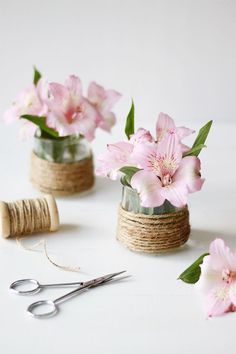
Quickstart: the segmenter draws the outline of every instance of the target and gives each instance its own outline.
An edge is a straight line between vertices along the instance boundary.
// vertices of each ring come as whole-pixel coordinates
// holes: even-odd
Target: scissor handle
[[[58,312],[58,308],[54,301],[48,300],[42,300],[31,304],[27,309],[27,311],[32,317],[37,318],[46,318],[50,317],[54,315]]]
[[[10,290],[15,293],[19,295],[32,295],[37,293],[41,290],[41,286],[37,280],[33,279],[21,279],[14,282],[10,285]],[[32,287],[30,289],[20,290],[21,286],[22,287],[28,286],[27,285]],[[33,284],[33,288],[32,286]]]

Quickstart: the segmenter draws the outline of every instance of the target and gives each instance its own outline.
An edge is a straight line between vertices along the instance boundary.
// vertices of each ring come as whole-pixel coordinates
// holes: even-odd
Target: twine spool
[[[124,246],[133,251],[149,253],[155,253],[164,252],[181,246],[188,240],[190,232],[189,216],[189,212],[187,207],[175,212],[166,214],[156,215],[135,214],[131,212],[126,211],[120,206],[118,213],[118,219],[117,238]]]
[[[46,193],[51,193],[58,196],[68,195],[78,193],[85,191],[89,189],[93,186],[94,182],[93,161],[92,155],[88,158],[77,162],[69,163],[60,163],[50,162],[46,160],[39,158],[33,151],[31,159],[31,176],[30,176],[32,184],[40,191]]]
[[[50,195],[47,195],[42,198],[34,199],[28,199],[20,200],[10,203],[6,203],[0,200],[0,232],[3,238],[22,236],[29,234],[45,232],[50,231],[54,231],[58,230],[59,226],[59,216],[57,206],[54,197]]]

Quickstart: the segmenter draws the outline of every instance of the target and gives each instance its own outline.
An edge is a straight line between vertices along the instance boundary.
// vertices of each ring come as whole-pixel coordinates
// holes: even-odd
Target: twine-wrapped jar
[[[140,204],[140,199],[138,193],[128,186],[123,186],[122,199],[118,214],[117,239],[125,246],[131,250],[134,251],[149,253],[156,253],[169,251],[179,247],[187,242],[190,233],[189,214],[187,206],[184,208],[176,208],[167,201],[160,207],[148,208],[142,207]]]
[[[94,174],[92,153],[88,144],[85,139],[75,135],[57,139],[41,137],[37,133],[34,138],[34,147],[31,158],[31,164],[30,177],[33,185],[42,192],[57,195],[68,195],[85,191],[91,188],[94,183]]]

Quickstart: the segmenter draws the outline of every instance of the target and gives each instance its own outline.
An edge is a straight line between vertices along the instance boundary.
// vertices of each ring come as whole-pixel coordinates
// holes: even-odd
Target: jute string
[[[178,247],[184,244],[188,240],[190,232],[189,215],[188,208],[185,208],[173,213],[158,215],[152,215],[136,214],[126,211],[120,206],[118,213],[117,239],[125,246],[131,250],[140,252],[155,253],[164,252]]]
[[[29,247],[24,245],[24,244],[22,241],[25,239],[22,237],[20,238],[18,237],[15,239],[19,246],[28,251],[44,253],[48,261],[54,266],[62,270],[66,271],[79,273],[80,271],[80,267],[77,266],[63,265],[56,262],[49,256],[47,249],[47,243],[45,239],[42,239],[38,242]],[[38,248],[41,246],[43,246],[43,248]]]
[[[94,182],[93,160],[92,155],[88,158],[77,162],[71,163],[60,163],[50,162],[40,158],[33,152],[31,159],[31,181],[34,186],[42,192],[51,193],[55,195],[68,195],[78,193],[85,191],[89,189],[93,186]]]
[[[43,199],[29,199],[21,200],[11,203],[7,203],[9,213],[10,225],[10,234],[12,237],[35,233],[48,231],[50,230],[51,222],[49,210],[48,205],[46,200],[42,198]]]

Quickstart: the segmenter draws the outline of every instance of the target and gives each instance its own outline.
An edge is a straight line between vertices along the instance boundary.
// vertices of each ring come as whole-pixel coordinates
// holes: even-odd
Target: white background
[[[232,0],[128,0],[124,1],[106,0],[62,0],[58,1],[34,0],[9,1],[0,0],[0,71],[1,89],[0,112],[2,113],[17,93],[30,82],[32,75],[32,65],[36,65],[49,80],[62,81],[71,73],[79,75],[84,83],[85,89],[89,81],[94,80],[108,87],[115,88],[124,95],[124,100],[120,105],[120,120],[128,109],[130,96],[134,98],[137,108],[137,118],[153,121],[159,111],[167,112],[179,120],[187,120],[204,121],[211,118],[221,121],[235,120],[236,102],[235,98],[236,74],[235,66],[236,60],[236,2]]]
[[[190,202],[192,233],[190,242],[178,252],[160,256],[139,255],[126,250],[115,241],[116,213],[120,197],[120,184],[98,178],[94,191],[87,195],[58,200],[62,226],[58,233],[45,236],[50,254],[59,263],[81,266],[81,274],[65,273],[50,265],[43,254],[23,250],[13,241],[0,240],[0,351],[5,354],[20,353],[46,353],[121,354],[151,354],[234,353],[235,343],[235,314],[207,321],[194,288],[175,280],[180,272],[208,248],[209,242],[219,236],[224,238],[232,247],[236,247],[235,189],[235,126],[236,40],[236,1],[163,1],[40,1],[6,1],[0,0],[0,115],[7,108],[14,97],[32,78],[32,66],[36,65],[49,80],[63,81],[68,74],[78,74],[84,83],[85,89],[92,79],[107,87],[114,88],[124,95],[117,107],[118,123],[111,137],[100,131],[93,145],[95,154],[103,150],[106,142],[115,141],[123,136],[123,128],[131,97],[135,99],[137,124],[154,129],[157,114],[161,111],[169,113],[180,125],[184,124],[196,129],[209,119],[214,119],[214,125],[208,141],[208,149],[202,153],[202,172],[206,182],[202,192],[191,196]],[[9,283],[19,278],[31,276],[42,282],[84,280],[105,273],[124,269],[134,276],[131,281],[102,287],[65,304],[57,317],[46,321],[37,321],[27,317],[24,311],[27,305],[37,299],[56,297],[65,291],[52,290],[30,298],[10,296],[8,290]],[[29,184],[27,176],[31,142],[19,142],[17,126],[6,126],[0,123],[0,199],[7,201],[39,195]],[[37,236],[25,241],[29,246],[43,237]]]

